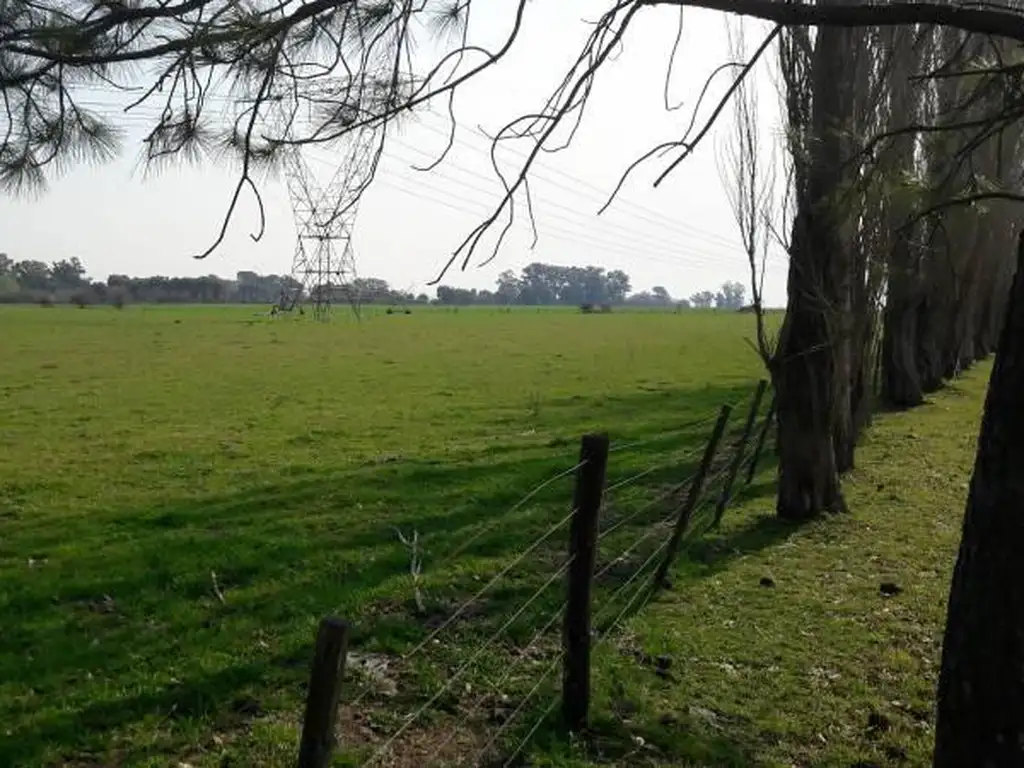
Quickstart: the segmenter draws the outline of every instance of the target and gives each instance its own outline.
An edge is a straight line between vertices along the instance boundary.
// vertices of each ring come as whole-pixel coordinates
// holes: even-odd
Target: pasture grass
[[[319,617],[339,614],[354,624],[339,765],[357,765],[374,754],[442,684],[451,685],[395,742],[384,765],[452,764],[477,754],[506,759],[540,723],[516,759],[539,765],[847,765],[858,760],[920,763],[927,752],[937,647],[986,369],[979,369],[914,413],[880,415],[847,482],[853,514],[792,530],[771,520],[771,460],[710,536],[692,541],[668,591],[650,601],[630,579],[665,540],[656,523],[674,510],[664,491],[689,476],[718,406],[747,400],[761,369],[749,345],[751,317],[718,313],[581,315],[565,311],[417,310],[411,315],[339,316],[330,323],[258,316],[249,308],[129,307],[125,310],[0,308],[0,624],[0,765],[284,766],[293,765],[313,634]],[[581,433],[607,430],[613,439],[609,484],[648,473],[608,494],[605,526],[635,516],[603,539],[596,609],[599,630],[622,617],[597,648],[593,730],[568,742],[560,735],[553,703],[559,627],[534,637],[560,608],[566,531],[558,529],[460,615],[459,607],[569,512],[572,468]],[[878,580],[896,580],[905,590],[890,600],[878,595]],[[417,591],[410,573],[411,552],[399,532],[423,560]],[[441,626],[435,642],[404,658]],[[493,636],[461,677],[454,675]]]

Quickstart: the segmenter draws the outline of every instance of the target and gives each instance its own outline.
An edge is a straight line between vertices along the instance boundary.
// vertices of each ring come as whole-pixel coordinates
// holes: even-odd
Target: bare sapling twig
[[[225,597],[219,583],[217,575],[215,571],[211,570],[212,590],[216,598],[223,604],[226,602]]]
[[[759,129],[760,124],[757,85],[741,74],[734,91],[732,130],[719,148],[718,157],[719,172],[731,204],[749,266],[753,309],[756,321],[756,350],[767,368],[775,353],[776,340],[769,339],[764,317],[763,291],[768,252],[778,228],[775,223],[777,212],[777,156],[775,142],[770,142],[771,150],[766,152]],[[728,19],[726,23],[731,59],[744,59],[746,46],[743,22]]]
[[[410,551],[410,560],[409,569],[412,582],[417,612],[421,615],[426,613],[426,607],[421,588],[422,556],[419,546],[419,540],[418,531],[414,529],[410,538],[405,536],[398,528],[393,528],[400,542]]]

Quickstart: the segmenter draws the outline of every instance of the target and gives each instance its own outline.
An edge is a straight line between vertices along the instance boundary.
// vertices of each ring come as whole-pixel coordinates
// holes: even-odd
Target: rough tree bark
[[[849,254],[842,241],[835,203],[843,175],[841,127],[837,119],[844,111],[844,74],[847,30],[819,28],[810,69],[812,92],[809,132],[811,139],[796,151],[806,153],[806,158],[793,158],[797,171],[796,189],[797,209],[791,236],[787,310],[771,372],[777,395],[779,462],[778,516],[785,519],[802,520],[845,509],[836,462],[834,436],[849,419],[849,359],[837,342],[849,301]],[[804,128],[791,122],[791,132]]]
[[[1013,269],[1013,239],[1014,221],[1020,213],[1015,204],[997,203],[985,218],[982,227],[986,239],[977,255],[984,261],[978,277],[977,296],[973,309],[972,328],[974,335],[973,352],[975,360],[985,358],[994,351],[1005,308],[1006,295],[1005,286],[1011,277]],[[1019,170],[1024,162],[1024,130],[1018,125],[1007,131],[997,142],[992,142],[986,155],[989,166],[988,172],[1000,186],[1011,187],[1019,185]]]
[[[1012,279],[1013,269],[1012,259],[1008,259],[996,266],[991,278],[994,288],[986,297],[986,313],[984,321],[984,340],[982,346],[988,353],[995,351],[998,341],[1000,330],[1006,310],[1008,299],[1008,293],[1001,289]],[[998,242],[1007,243],[1013,239],[1007,236],[1005,223],[1001,228],[1001,237]]]
[[[914,407],[921,404],[924,398],[915,350],[918,336],[917,320],[920,305],[919,264],[920,252],[917,229],[900,231],[914,210],[913,196],[897,186],[897,193],[887,198],[887,229],[892,235],[889,245],[887,296],[883,313],[882,370],[882,396],[887,403],[898,408]],[[924,33],[918,41],[909,30],[893,30],[886,36],[892,58],[887,77],[890,123],[894,126],[910,125],[918,121],[921,111],[921,93],[911,87],[911,76],[920,66],[924,44],[930,35]],[[914,137],[910,132],[894,137],[888,148],[889,160],[886,171],[895,181],[914,172]]]
[[[1024,389],[1024,231],[1018,243],[1017,270],[988,391],[964,521],[961,542],[950,593],[938,693],[938,712],[934,768],[981,766],[1000,768],[1024,765],[1024,590],[1019,588],[1024,581],[1024,493],[1024,412],[1020,394]]]
[[[919,335],[917,326],[920,304],[916,277],[917,265],[909,235],[897,235],[891,251],[887,299],[883,318],[882,385],[883,396],[890,405],[899,408],[908,408],[920,405],[925,400],[915,351]]]
[[[991,256],[983,247],[987,237],[979,227],[979,212],[968,208],[944,210],[930,219],[932,237],[925,264],[927,300],[919,323],[918,356],[923,389],[926,393],[941,388],[945,379],[956,377],[974,359],[971,320],[978,297],[976,284],[982,263]],[[992,151],[992,137],[977,144],[976,131],[960,127],[966,122],[982,119],[987,109],[998,107],[999,96],[989,88],[983,88],[975,78],[940,78],[934,85],[934,120],[947,129],[924,138],[929,185],[928,206],[972,192],[978,177],[996,178],[986,158]],[[945,29],[936,33],[936,57],[945,66],[964,67],[987,56],[991,41],[979,35],[968,35],[957,30]],[[967,152],[971,162],[964,162],[962,155]]]
[[[832,119],[840,128],[843,177],[838,181],[840,192],[833,196],[834,215],[840,223],[843,257],[837,265],[840,296],[839,327],[835,329],[839,380],[837,386],[837,415],[833,437],[837,469],[841,474],[854,468],[856,446],[871,409],[870,379],[872,366],[870,358],[877,318],[872,248],[877,207],[873,203],[870,170],[865,168],[860,137],[869,134],[877,121],[877,71],[878,36],[875,29],[863,28],[850,31],[839,42],[844,46],[840,54],[849,84],[841,88],[837,114]]]

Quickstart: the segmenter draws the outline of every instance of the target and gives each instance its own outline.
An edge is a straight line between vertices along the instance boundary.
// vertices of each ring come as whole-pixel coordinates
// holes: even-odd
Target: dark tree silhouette
[[[938,693],[938,713],[934,762],[935,768],[960,768],[967,765],[1007,768],[1024,764],[1024,591],[1017,586],[1024,582],[1024,463],[1024,407],[1020,404],[1024,385],[1024,231],[1018,245],[1017,268],[988,391],[964,521],[961,542],[950,593]]]

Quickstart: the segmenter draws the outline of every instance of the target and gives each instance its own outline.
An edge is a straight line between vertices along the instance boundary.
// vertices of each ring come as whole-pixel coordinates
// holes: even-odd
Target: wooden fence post
[[[771,400],[765,417],[765,421],[761,429],[748,472],[746,480],[746,485],[750,485],[756,473],[760,457],[775,415],[776,401],[774,394]]]
[[[735,454],[727,476],[725,485],[716,507],[713,526],[717,527],[720,523],[725,510],[732,497],[732,489],[742,463],[746,445],[753,429],[768,382],[762,378],[758,383],[743,431],[735,448]]]
[[[685,501],[682,507],[663,560],[654,578],[654,588],[664,588],[667,584],[667,574],[677,554],[679,546],[698,502],[726,426],[732,410],[731,406],[723,405],[709,439],[700,465],[692,481]]]
[[[568,597],[564,620],[563,643],[564,654],[563,669],[562,709],[565,722],[570,731],[578,731],[586,726],[590,700],[591,604],[591,592],[597,549],[599,515],[604,488],[610,440],[606,434],[590,434],[581,439],[580,466],[577,471],[573,503],[573,515],[570,525],[568,584]]]
[[[324,618],[319,626],[309,682],[298,764],[299,768],[328,768],[336,742],[335,730],[346,657],[348,624],[338,618]]]

